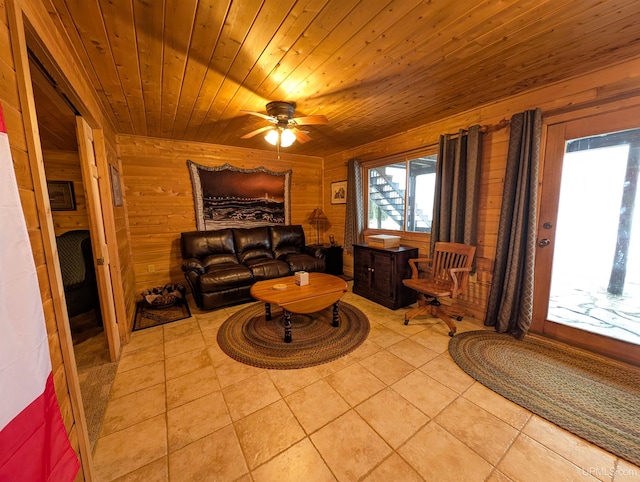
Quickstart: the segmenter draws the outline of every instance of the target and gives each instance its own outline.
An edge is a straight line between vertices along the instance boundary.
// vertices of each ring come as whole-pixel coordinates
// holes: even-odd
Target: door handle
[[[543,239],[539,241],[538,246],[541,247],[545,247],[549,245],[550,244],[550,240],[547,238],[543,238]]]

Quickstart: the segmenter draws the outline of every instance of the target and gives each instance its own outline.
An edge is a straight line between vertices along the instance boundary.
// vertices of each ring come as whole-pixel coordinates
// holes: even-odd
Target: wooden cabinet
[[[354,276],[353,293],[360,295],[391,309],[397,309],[408,305],[416,301],[416,292],[402,285],[402,279],[411,277],[411,271],[408,263],[408,259],[418,257],[418,248],[402,246],[393,248],[373,248],[363,244],[354,246]]]

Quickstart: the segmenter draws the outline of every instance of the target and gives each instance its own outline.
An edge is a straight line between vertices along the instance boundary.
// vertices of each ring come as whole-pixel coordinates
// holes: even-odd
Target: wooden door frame
[[[539,211],[537,231],[537,240],[549,239],[551,248],[555,245],[556,227],[562,164],[565,152],[565,140],[602,134],[604,128],[608,133],[640,126],[640,109],[637,99],[625,108],[611,109],[593,109],[572,118],[565,115],[556,119],[551,118],[546,120],[546,130],[539,187]],[[553,250],[537,245],[534,287],[534,304],[531,331],[614,358],[640,365],[640,347],[634,344],[592,333],[569,326],[547,320],[547,315],[552,267]],[[543,228],[545,222],[551,222],[552,228]]]
[[[103,324],[108,343],[110,358],[113,363],[119,359],[121,344],[116,316],[115,301],[113,292],[111,268],[111,255],[106,236],[106,224],[104,220],[104,203],[102,196],[104,190],[105,178],[100,179],[95,152],[95,144],[94,131],[82,117],[78,116],[76,120],[76,131],[83,182],[85,189],[94,259]],[[95,179],[97,192],[95,192],[92,183]]]
[[[69,392],[70,408],[76,428],[69,435],[76,438],[84,481],[94,480],[93,460],[74,352],[55,237],[55,232],[46,183],[46,176],[35,105],[32,80],[28,60],[27,37],[34,38],[42,52],[56,69],[56,77],[89,124],[94,134],[94,147],[98,171],[100,196],[109,258],[115,262],[111,277],[117,319],[122,320],[119,326],[124,331],[127,327],[126,309],[119,260],[110,186],[109,168],[103,132],[95,127],[100,125],[83,99],[78,96],[58,65],[57,59],[51,55],[43,43],[37,30],[29,25],[31,13],[34,23],[42,26],[44,20],[38,16],[40,12],[31,10],[16,0],[6,1],[12,52],[14,59],[28,157],[32,178],[36,209],[40,226],[45,263],[51,293],[52,303],[44,308],[48,320],[54,319],[60,342],[60,350]],[[127,340],[130,333],[119,333],[120,340]]]
[[[55,233],[46,183],[46,176],[37,120],[32,81],[29,66],[23,11],[11,0],[7,5],[9,25],[24,126],[36,205],[39,220],[47,273],[49,279],[55,320],[59,338],[64,370],[68,385],[72,411],[76,427],[76,434],[78,441],[78,448],[85,480],[89,481],[93,480],[93,468],[91,448],[75,359],[60,267],[58,257]]]

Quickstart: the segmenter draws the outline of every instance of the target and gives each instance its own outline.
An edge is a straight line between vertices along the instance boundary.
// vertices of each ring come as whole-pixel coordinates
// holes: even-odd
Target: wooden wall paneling
[[[79,457],[82,462],[87,480],[91,480],[91,454],[75,362],[67,313],[63,293],[62,278],[55,250],[55,236],[46,187],[46,179],[37,125],[37,120],[28,64],[26,39],[25,35],[22,9],[12,0],[8,4],[8,15],[11,37],[11,45],[5,48],[11,48],[15,59],[16,75],[19,90],[21,110],[23,115],[18,124],[24,128],[28,149],[27,153],[34,186],[33,195],[36,201],[36,207],[45,256],[46,264],[36,265],[41,291],[45,285],[48,290],[42,293],[43,304],[47,298],[52,298],[56,322],[57,333],[50,333],[50,348],[54,352],[60,346],[63,363],[58,367],[55,386],[58,399],[64,401],[69,397],[73,410],[74,426],[78,434]],[[14,120],[9,119],[12,124],[16,125]]]
[[[317,206],[322,206],[322,182],[323,172],[321,159],[305,156],[290,156],[281,152],[281,159],[277,159],[275,153],[270,151],[261,151],[191,142],[165,140],[133,136],[118,136],[118,152],[122,166],[131,236],[132,264],[135,275],[135,293],[138,297],[143,290],[168,283],[184,283],[179,246],[180,232],[196,230],[195,213],[190,176],[186,163],[187,158],[202,165],[217,166],[228,163],[236,167],[249,169],[263,166],[268,169],[278,171],[292,170],[291,185],[291,223],[303,225],[307,240],[315,240],[315,227],[308,222],[309,213]]]
[[[112,206],[113,212],[120,274],[123,289],[126,314],[126,321],[123,323],[127,326],[132,326],[134,321],[136,308],[135,299],[135,277],[131,263],[132,255],[130,240],[130,234],[126,195],[126,188],[117,151],[117,145],[114,139],[105,139],[106,154],[109,164],[116,166],[119,174],[123,199],[123,205],[118,207]],[[122,316],[118,310],[118,316]],[[119,318],[119,324],[123,319]]]

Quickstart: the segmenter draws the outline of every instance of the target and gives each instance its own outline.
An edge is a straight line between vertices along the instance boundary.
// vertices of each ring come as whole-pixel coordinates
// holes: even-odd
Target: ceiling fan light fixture
[[[278,137],[279,137],[277,129],[271,129],[273,130],[269,130],[265,136],[265,140],[271,144],[275,146],[278,142]]]
[[[291,146],[295,142],[296,138],[295,134],[289,129],[285,128],[275,128],[268,131],[265,136],[265,140],[274,146],[278,144],[278,139],[280,142],[280,147],[285,148]]]
[[[281,147],[285,147],[285,148],[290,146],[295,142],[296,138],[295,134],[289,129],[285,129],[282,131],[281,138]]]

